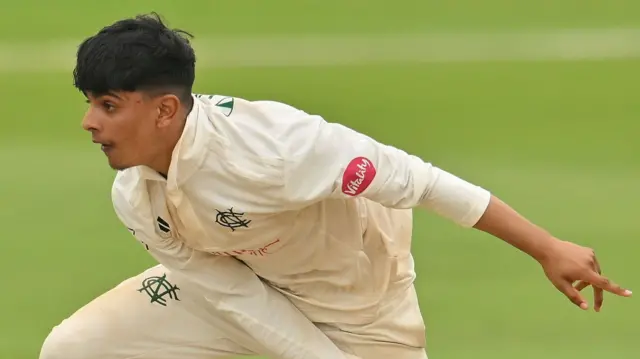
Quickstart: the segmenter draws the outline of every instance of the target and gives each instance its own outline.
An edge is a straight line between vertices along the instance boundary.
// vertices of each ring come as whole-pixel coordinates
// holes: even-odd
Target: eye
[[[115,105],[108,101],[104,101],[103,103],[102,101],[102,106],[107,112],[111,112],[115,109]]]
[[[89,99],[88,98],[85,102],[90,105],[94,104],[98,106],[103,110],[106,112],[113,112],[116,108],[115,104],[112,102],[108,100],[95,100],[93,101]]]

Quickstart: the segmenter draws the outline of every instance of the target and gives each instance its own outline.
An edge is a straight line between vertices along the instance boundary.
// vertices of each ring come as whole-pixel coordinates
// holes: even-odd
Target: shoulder
[[[198,98],[206,113],[210,123],[210,128],[217,141],[211,146],[217,146],[216,156],[209,160],[240,174],[245,178],[253,180],[268,180],[276,184],[282,181],[282,173],[287,163],[297,158],[299,152],[307,152],[320,137],[325,121],[321,116],[310,114],[292,105],[282,102],[270,100],[250,100],[237,97],[229,97],[218,95],[202,95]]]
[[[248,120],[249,122],[266,123],[272,122],[272,124],[277,123],[277,120],[287,118],[307,115],[304,111],[289,104],[272,100],[251,100],[238,97],[214,94],[208,95],[197,94],[193,95],[206,106],[213,109],[224,117],[238,119],[242,118]],[[259,120],[266,120],[264,122]]]
[[[257,110],[262,112],[266,118],[270,135],[288,152],[307,145],[314,142],[322,127],[327,122],[319,115],[310,114],[300,109],[284,103],[272,101],[254,101]]]
[[[282,160],[287,149],[307,143],[324,121],[320,116],[310,114],[301,109],[289,104],[272,100],[249,100],[237,97],[228,97],[217,95],[200,96],[201,101],[208,107],[208,114],[215,128],[222,136],[229,147],[236,151],[245,152],[262,159]]]

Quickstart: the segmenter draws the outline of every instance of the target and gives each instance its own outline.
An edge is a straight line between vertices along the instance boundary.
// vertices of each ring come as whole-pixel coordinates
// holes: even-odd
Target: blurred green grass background
[[[113,172],[79,125],[85,108],[82,96],[73,89],[70,69],[46,66],[52,61],[44,52],[28,59],[32,69],[14,69],[6,46],[37,46],[78,41],[117,19],[154,10],[163,14],[172,26],[188,29],[197,36],[217,38],[316,35],[379,35],[533,30],[640,28],[640,3],[623,0],[588,2],[573,0],[511,2],[504,0],[406,1],[195,1],[113,1],[97,4],[68,0],[51,3],[3,1],[0,16],[0,224],[3,230],[0,272],[4,282],[0,306],[0,358],[17,359],[37,358],[41,343],[51,328],[81,305],[154,263],[114,218],[109,196]],[[508,61],[369,64],[237,68],[205,67],[198,71],[196,91],[286,102],[324,116],[327,120],[345,123],[388,144],[398,146],[489,189],[557,236],[596,248],[607,276],[632,289],[640,287],[638,204],[640,167],[638,134],[640,59],[631,57],[603,61]],[[460,229],[427,213],[417,212],[414,243],[420,298],[428,329],[429,358],[599,359],[640,357],[637,301],[606,296],[603,313],[581,312],[555,291],[532,260],[485,234]]]

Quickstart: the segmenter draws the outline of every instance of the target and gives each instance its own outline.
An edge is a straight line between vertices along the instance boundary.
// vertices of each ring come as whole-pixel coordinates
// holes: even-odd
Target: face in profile
[[[154,157],[158,155],[160,148],[156,141],[160,131],[159,120],[162,111],[158,106],[158,101],[148,97],[139,92],[109,92],[111,93],[97,95],[86,92],[87,101],[89,105],[82,122],[83,128],[91,133],[93,142],[99,145],[107,157],[109,165],[114,169],[120,170],[153,162]]]
[[[82,42],[78,48],[73,76],[74,87],[85,95],[89,105],[82,121],[83,128],[91,133],[92,140],[101,147],[111,167],[118,170],[144,165],[165,176],[170,164],[172,151],[181,134],[185,119],[192,105],[191,91],[195,77],[195,53],[189,41],[191,35],[181,30],[168,28],[156,13],[120,20],[102,29]]]

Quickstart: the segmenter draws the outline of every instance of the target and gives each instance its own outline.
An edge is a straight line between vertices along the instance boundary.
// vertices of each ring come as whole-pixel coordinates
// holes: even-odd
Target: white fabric
[[[226,320],[224,309],[218,310],[212,307],[189,281],[178,278],[163,266],[158,265],[128,279],[86,305],[54,328],[45,341],[38,359],[210,359],[233,358],[263,354],[263,347],[257,343],[251,333]],[[243,316],[246,325],[266,334],[265,339],[273,338],[278,345],[285,345],[284,356],[270,355],[274,359],[287,358],[410,359],[427,359],[424,347],[424,330],[415,292],[411,289],[384,304],[378,319],[367,326],[319,325],[320,329],[331,341],[326,348],[335,348],[333,342],[345,352],[344,357],[330,349],[318,351],[318,345],[313,343],[317,327],[288,327],[283,329],[309,336],[306,342],[284,342],[279,339],[283,326],[292,324],[288,307],[282,310],[283,295],[266,286],[265,293],[266,301],[255,301],[252,306],[269,315],[254,319],[249,312]],[[406,338],[418,338],[407,343]]]
[[[292,301],[290,326],[283,326],[278,338],[281,342],[302,339],[305,344],[328,350],[319,332],[313,339],[300,334],[310,332],[311,322],[364,325],[378,318],[383,299],[409,289],[415,276],[411,254],[412,208],[425,208],[466,227],[473,226],[489,204],[490,193],[397,148],[382,144],[360,133],[281,103],[214,96],[197,97],[181,139],[174,151],[167,180],[145,167],[132,168],[119,173],[113,185],[113,202],[118,217],[149,249],[150,254],[177,276],[194,283],[212,306],[226,315],[229,322],[246,331],[267,350],[274,354],[283,348],[266,332],[247,324],[243,318],[247,315],[259,321],[267,314],[252,309],[252,304],[266,301],[266,290],[252,273],[256,274]],[[294,316],[295,307],[302,312]]]

